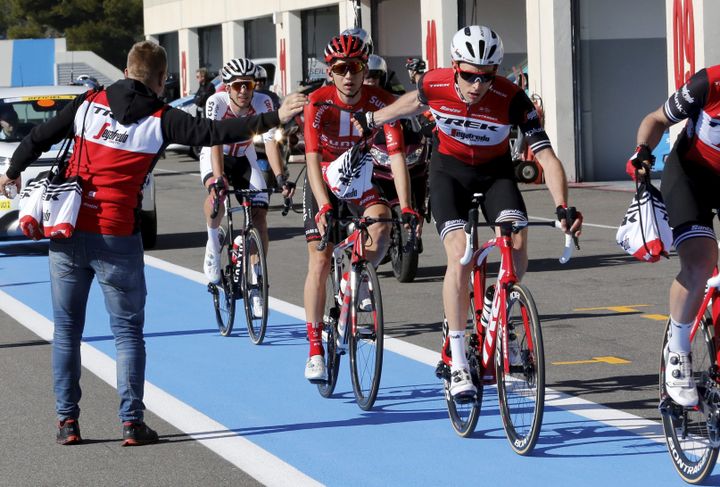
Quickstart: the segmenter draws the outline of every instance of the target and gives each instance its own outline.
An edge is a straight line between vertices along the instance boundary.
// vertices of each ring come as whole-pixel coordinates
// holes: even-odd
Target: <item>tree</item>
[[[11,39],[66,37],[68,50],[85,50],[92,51],[120,69],[124,68],[128,51],[133,43],[143,38],[142,0],[0,0],[0,33]]]

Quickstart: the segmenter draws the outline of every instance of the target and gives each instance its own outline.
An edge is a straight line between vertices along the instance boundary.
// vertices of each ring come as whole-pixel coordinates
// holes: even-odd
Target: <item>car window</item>
[[[55,95],[47,97],[39,96],[0,100],[0,142],[15,142],[19,141],[30,132],[32,128],[54,117],[60,110],[74,99],[77,95]]]

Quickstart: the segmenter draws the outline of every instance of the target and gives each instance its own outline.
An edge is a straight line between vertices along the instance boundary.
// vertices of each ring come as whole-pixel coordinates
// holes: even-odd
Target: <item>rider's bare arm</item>
[[[312,152],[314,153],[306,153],[307,172],[307,176],[311,189],[319,208],[321,208],[330,202],[328,194],[322,176],[320,161],[321,158],[319,153]]]
[[[655,148],[660,141],[664,132],[674,123],[668,119],[663,110],[663,106],[648,114],[642,121],[639,127],[637,135],[637,145],[645,144],[651,148]]]
[[[400,153],[389,155],[394,182],[401,208],[412,208],[410,196],[410,179],[405,159],[404,154]]]
[[[373,113],[373,119],[376,126],[391,122],[401,118],[407,118],[421,113],[426,109],[424,104],[421,103],[418,97],[418,91],[412,91],[403,95],[391,104]]]
[[[559,206],[566,203],[568,195],[566,175],[562,164],[551,147],[547,147],[536,154],[536,156],[543,168],[544,173],[547,186],[552,196],[555,206]]]
[[[215,179],[223,176],[224,168],[224,162],[223,145],[216,145],[211,147],[211,164],[213,175],[213,179]]]
[[[269,164],[275,177],[280,175],[284,175],[284,168],[281,155],[279,146],[275,140],[269,140],[264,142],[265,149]]]

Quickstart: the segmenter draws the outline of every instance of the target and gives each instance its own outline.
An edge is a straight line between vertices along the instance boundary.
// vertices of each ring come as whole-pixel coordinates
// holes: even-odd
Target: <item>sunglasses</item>
[[[383,71],[377,70],[370,70],[367,75],[366,78],[376,79],[380,79],[382,77],[383,73]]]
[[[486,83],[492,81],[496,76],[494,72],[481,73],[475,72],[471,72],[463,71],[456,67],[455,71],[459,77],[463,79],[463,80],[472,84],[477,83],[475,82]]]
[[[338,62],[334,64],[330,67],[331,72],[337,75],[344,76],[349,72],[352,74],[357,74],[364,70],[365,66],[364,62],[358,61],[352,61],[348,62]]]
[[[254,89],[256,85],[256,82],[252,80],[246,80],[242,81],[236,81],[231,83],[230,85],[231,89],[236,90],[234,91],[240,92],[243,87],[247,89],[246,90],[250,91]]]

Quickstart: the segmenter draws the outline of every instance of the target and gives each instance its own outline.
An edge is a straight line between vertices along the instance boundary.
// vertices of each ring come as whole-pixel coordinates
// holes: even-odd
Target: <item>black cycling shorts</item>
[[[486,196],[481,208],[485,221],[510,221],[527,220],[527,213],[525,204],[515,178],[511,159],[501,158],[482,165],[472,166],[454,158],[441,153],[435,148],[430,166],[430,187],[431,211],[436,223],[436,227],[442,239],[451,231],[462,228],[466,223],[474,193],[482,193]]]
[[[252,167],[250,162],[247,157],[243,156],[239,157],[224,155],[224,170],[223,172],[231,187],[238,189],[248,189],[251,185]],[[269,208],[267,193],[261,193],[252,198],[251,206],[257,208]],[[203,186],[212,177],[212,173],[208,173],[203,180]],[[238,203],[241,203],[241,198],[237,197]],[[208,186],[208,192],[211,190]]]
[[[720,208],[720,176],[711,169],[693,161],[685,160],[679,155],[683,153],[684,143],[681,139],[668,156],[662,175],[661,191],[668,213],[670,226],[673,230],[673,244],[676,248],[684,241],[690,238],[708,238],[715,239],[713,228],[714,211]]]

